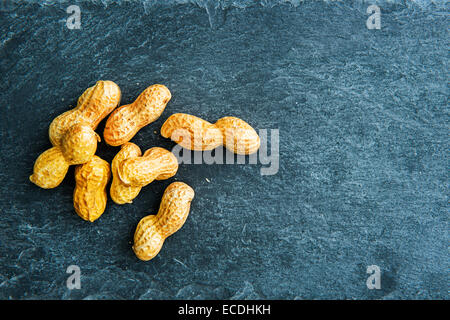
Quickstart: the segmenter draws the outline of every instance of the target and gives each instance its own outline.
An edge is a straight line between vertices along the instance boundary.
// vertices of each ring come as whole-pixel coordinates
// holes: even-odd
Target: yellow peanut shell
[[[160,84],[154,84],[143,91],[133,103],[119,107],[111,114],[107,120],[104,131],[104,136],[105,142],[112,146],[119,146],[128,141],[143,127],[153,122],[159,118],[171,98],[171,94],[168,88]]]
[[[211,150],[223,145],[229,150],[237,154],[246,155],[254,153],[260,148],[260,138],[254,129],[247,122],[235,117],[225,117],[212,124],[195,116],[187,114],[178,113],[172,115],[166,120],[161,129],[161,135],[166,138],[169,138],[184,148],[197,151],[204,150]]]
[[[34,166],[33,173],[29,178],[31,182],[42,188],[47,189],[53,188],[59,185],[63,180],[68,171],[69,165],[65,159],[59,147],[52,147],[44,152],[39,156],[35,162]]]
[[[87,123],[94,131],[102,119],[103,119],[120,103],[121,93],[120,89],[117,84],[111,81],[98,81],[95,85],[85,90],[78,100],[76,108],[65,112],[54,119],[50,125],[49,130],[49,137],[53,146],[60,146],[62,138],[66,130],[75,124],[82,122]]]
[[[133,143],[127,142],[122,145],[120,151],[116,155],[113,160],[111,165],[111,169],[113,177],[112,183],[110,189],[110,194],[111,198],[115,203],[119,204],[132,203],[132,200],[137,197],[142,187],[140,186],[136,187],[127,185],[123,183],[120,179],[118,175],[117,169],[120,164],[125,160],[129,158],[141,157],[141,151],[139,147]]]
[[[125,185],[132,186],[143,186],[147,185],[156,179],[157,180],[162,180],[167,179],[175,175],[178,169],[178,161],[173,153],[163,148],[157,147],[149,149],[144,153],[142,157],[135,157],[126,159],[119,164],[117,170],[119,178]]]
[[[224,144],[227,149],[237,154],[246,155],[255,153],[259,149],[260,145],[260,139],[258,135],[254,129],[247,123],[239,118],[233,117],[225,117],[218,120],[215,124],[222,132],[224,139]]]
[[[58,149],[51,148],[39,156],[35,163],[32,176],[30,176],[30,181],[43,188],[53,188],[59,185],[63,180],[67,172],[69,165],[76,164],[81,164],[90,160],[95,153],[97,146],[97,141],[100,141],[99,136],[94,132],[100,121],[104,118],[119,104],[121,95],[120,88],[113,81],[98,81],[94,86],[87,89],[78,100],[77,107],[62,114],[55,118],[50,125],[49,130],[49,137],[52,145]]]
[[[140,220],[137,226],[134,236],[134,244],[132,248],[136,255],[140,260],[147,261],[152,259],[159,253],[166,238],[173,234],[181,228],[185,222],[189,214],[191,202],[195,194],[194,190],[189,186],[182,182],[174,182],[167,187],[163,195],[158,213],[157,215],[149,215]]]
[[[75,177],[76,185],[73,197],[73,202],[76,213],[84,220],[92,222],[98,219],[102,215],[105,210],[107,201],[107,196],[106,187],[110,177],[110,168],[108,162],[95,155],[89,162],[79,165],[75,169]]]
[[[56,146],[47,150],[39,156],[34,165],[33,173],[30,177],[30,181],[42,188],[48,189],[57,187],[63,180],[67,172],[70,165],[80,164],[89,161],[95,154],[97,147],[97,142],[100,138],[90,127],[84,124],[77,124],[67,130],[66,134],[61,146]]]
[[[166,138],[170,138],[175,142],[184,148],[198,151],[214,149],[223,144],[223,135],[219,128],[205,120],[189,114],[176,113],[172,115],[166,120],[161,129],[161,135]]]
[[[61,150],[65,158],[70,165],[82,164],[88,162],[92,158],[96,151],[97,147],[97,142],[100,142],[101,140],[99,136],[90,126],[83,124],[76,124],[68,129],[63,136],[61,143]]]

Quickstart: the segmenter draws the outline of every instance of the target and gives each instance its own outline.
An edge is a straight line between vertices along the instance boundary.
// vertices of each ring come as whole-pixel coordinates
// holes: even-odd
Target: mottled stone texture
[[[448,298],[448,131],[448,9],[438,1],[377,1],[381,9],[381,30],[366,29],[368,1],[326,1],[254,2],[237,0],[214,3],[179,1],[163,2],[62,1],[57,4],[3,1],[0,13],[0,105],[2,109],[0,120],[0,299],[96,299],[107,298],[154,299],[315,299],[332,298],[347,299]],[[174,95],[160,119],[138,132],[132,141],[145,150],[156,145],[171,149],[175,143],[158,135],[162,123],[174,112],[191,113],[211,122],[228,115],[240,117],[257,129],[280,129],[280,169],[276,175],[260,176],[261,165],[181,165],[176,177],[146,186],[132,204],[117,206],[109,199],[105,214],[94,224],[81,220],[73,210],[74,171],[72,167],[61,186],[52,190],[40,189],[28,181],[37,155],[50,147],[47,132],[51,120],[74,105],[80,93],[100,79],[115,81],[123,91],[122,104],[131,103],[149,84],[164,83]],[[160,254],[151,262],[138,261],[130,247],[136,225],[143,216],[157,212],[164,189],[175,180],[187,182],[196,192],[189,217],[181,230],[167,240]],[[381,290],[366,289],[366,267],[375,264],[382,268]],[[68,4],[81,6],[81,30],[69,30],[66,26]],[[66,268],[74,263],[81,268],[81,290],[68,290]],[[110,162],[119,148],[100,142],[98,155]],[[97,131],[103,132],[104,120]]]

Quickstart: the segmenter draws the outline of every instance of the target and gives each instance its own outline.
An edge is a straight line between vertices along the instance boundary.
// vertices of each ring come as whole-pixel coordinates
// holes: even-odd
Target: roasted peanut
[[[226,148],[231,151],[237,154],[253,154],[259,149],[260,145],[260,139],[258,135],[254,129],[247,123],[239,118],[233,117],[225,117],[218,120],[215,124],[222,132],[224,139],[224,143]]]
[[[105,210],[107,201],[107,197],[106,186],[110,177],[110,168],[108,162],[95,155],[90,161],[76,167],[75,170],[75,177],[76,185],[73,197],[73,202],[76,213],[84,220],[92,222],[99,218]]]
[[[77,107],[71,110],[65,112],[54,119],[50,125],[49,130],[49,137],[53,146],[58,146],[61,144],[61,140],[66,130],[75,124],[82,122],[88,125],[94,130],[95,130],[102,119],[103,119],[120,103],[121,93],[120,89],[117,84],[111,81],[98,81],[94,86],[87,89],[85,91],[78,100]]]
[[[112,146],[119,146],[128,141],[143,127],[153,122],[159,118],[171,98],[171,94],[168,88],[163,85],[156,84],[149,87],[141,93],[137,99],[133,103],[119,107],[111,114],[107,120],[104,131],[104,136],[105,142]]]
[[[100,137],[88,126],[82,123],[78,123],[68,129],[65,134],[61,146],[56,146],[49,149],[40,155],[34,164],[33,173],[30,177],[30,181],[42,188],[49,189],[58,186],[63,180],[67,172],[70,165],[80,164],[89,161],[95,154],[97,147],[97,141],[100,141]]]
[[[209,122],[195,116],[187,114],[178,113],[170,116],[164,123],[161,129],[161,135],[166,138],[170,138],[184,148],[197,151],[214,149],[223,144],[223,136],[221,130]]]
[[[167,150],[162,148],[156,147],[149,149],[141,156],[139,147],[131,143],[125,143],[113,160],[112,168],[113,174],[113,180],[110,191],[110,195],[114,202],[118,204],[131,203],[134,198],[138,195],[142,187],[146,186],[155,180],[162,180],[167,179],[175,175],[178,169],[178,161],[174,154]]]
[[[101,140],[99,136],[90,126],[83,124],[76,124],[69,128],[65,133],[61,142],[61,150],[65,158],[70,165],[82,164],[88,162],[92,158],[96,151],[97,147],[97,142],[100,142]]]
[[[147,261],[152,259],[159,253],[166,238],[180,229],[187,219],[190,209],[191,202],[195,194],[193,188],[182,182],[174,182],[167,187],[163,195],[158,213],[157,215],[149,215],[140,220],[137,226],[134,236],[134,244],[132,248],[136,255],[140,260]]]
[[[149,149],[144,153],[142,157],[135,157],[124,160],[118,167],[118,176],[123,183],[130,186],[143,186],[147,185],[156,179],[157,180],[165,180],[175,175],[178,169],[178,161],[174,154],[163,148],[156,147]]]
[[[97,141],[100,141],[100,137],[94,131],[101,120],[107,116],[119,103],[121,95],[120,88],[113,81],[98,81],[94,86],[87,89],[78,100],[77,107],[62,114],[55,118],[50,125],[49,130],[49,138],[53,146],[58,149],[51,148],[39,156],[34,166],[34,172],[30,179],[33,183],[43,188],[53,188],[59,185],[62,181],[67,172],[69,165],[81,164],[90,160],[95,153],[97,146]]]
[[[187,114],[178,113],[172,115],[166,120],[161,129],[161,135],[166,138],[170,138],[175,142],[184,148],[192,150],[212,150],[223,144],[229,150],[237,154],[246,155],[254,153],[259,149],[260,143],[259,137],[255,130],[246,122],[236,117],[225,117],[212,124],[200,118]]]
[[[29,178],[31,182],[42,188],[47,189],[53,188],[59,185],[63,180],[68,171],[69,165],[62,153],[60,147],[52,147],[44,152],[39,156],[35,162],[34,166],[33,173]]]
[[[135,187],[124,184],[120,179],[118,175],[117,169],[120,164],[125,160],[129,158],[141,157],[141,152],[140,148],[136,145],[128,142],[121,146],[121,150],[117,153],[112,162],[111,168],[113,179],[110,190],[110,195],[112,199],[115,203],[120,204],[131,203],[134,198],[138,195],[142,187],[140,186]]]

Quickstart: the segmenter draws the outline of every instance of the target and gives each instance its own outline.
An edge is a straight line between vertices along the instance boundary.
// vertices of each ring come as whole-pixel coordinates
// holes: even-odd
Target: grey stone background
[[[0,299],[448,299],[449,242],[448,225],[448,8],[444,1],[167,1],[1,1],[0,14],[0,107]],[[239,116],[258,129],[280,129],[280,169],[276,175],[260,176],[261,165],[181,165],[175,179],[156,181],[144,188],[132,205],[119,206],[109,200],[105,214],[92,225],[77,217],[72,207],[73,167],[60,187],[45,191],[28,182],[37,155],[50,147],[47,132],[51,120],[74,105],[80,94],[99,79],[115,81],[123,90],[122,104],[131,103],[149,84],[164,83],[174,95],[160,119],[140,131],[132,140],[144,150],[157,145],[171,149],[175,144],[159,135],[161,124],[174,112],[187,112],[213,122],[225,115]],[[176,179],[190,184],[196,191],[189,218],[181,230],[167,240],[160,254],[151,262],[139,262],[130,248],[136,224],[144,216],[157,211],[164,188]],[[381,9],[381,30],[368,30],[366,8],[375,2]],[[72,3],[81,7],[81,30],[68,30],[66,8]],[[68,290],[66,268],[73,263],[81,268],[81,290]],[[375,264],[381,268],[381,290],[368,290],[366,267]],[[110,162],[119,149],[100,143],[98,154]]]

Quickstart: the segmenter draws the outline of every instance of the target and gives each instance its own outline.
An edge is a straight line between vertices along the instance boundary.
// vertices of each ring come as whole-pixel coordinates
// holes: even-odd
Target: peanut
[[[221,130],[214,125],[202,119],[192,115],[186,114],[178,113],[170,116],[164,123],[161,129],[161,135],[166,138],[172,138],[172,140],[179,144],[184,148],[197,151],[214,149],[223,144],[223,136]]]
[[[59,185],[63,180],[69,168],[69,165],[65,159],[59,147],[52,147],[44,152],[39,156],[35,162],[34,166],[33,173],[29,178],[31,182],[42,188],[48,189],[53,188]]]
[[[104,136],[105,142],[112,146],[119,146],[128,141],[143,127],[153,122],[159,118],[171,98],[171,94],[168,88],[163,85],[155,84],[143,91],[133,103],[119,107],[109,117],[106,123],[104,131]]]
[[[100,121],[103,119],[119,104],[121,96],[121,91],[117,84],[111,81],[98,81],[94,86],[87,89],[85,91],[78,100],[77,107],[71,110],[65,112],[54,119],[50,125],[49,130],[49,137],[53,146],[59,146],[65,131],[76,123],[83,122],[89,125],[94,130],[96,129]]]
[[[110,168],[108,162],[94,155],[90,161],[76,167],[75,170],[75,177],[76,185],[73,197],[73,202],[76,213],[84,220],[92,222],[98,219],[102,215],[106,208],[107,198],[106,186],[110,177]]]
[[[98,134],[89,126],[84,124],[77,124],[69,128],[65,133],[61,142],[61,150],[65,158],[70,165],[82,164],[88,162],[92,158],[96,151],[97,147],[97,142],[100,142],[101,140]]]
[[[53,188],[59,185],[63,180],[67,172],[69,165],[73,165],[85,163],[91,159],[95,153],[97,146],[97,141],[100,141],[100,137],[94,131],[101,120],[107,116],[120,102],[121,92],[119,87],[113,81],[98,81],[95,85],[85,90],[78,100],[77,107],[62,114],[55,118],[50,125],[49,130],[49,138],[53,147],[39,156],[35,163],[32,176],[30,176],[30,181],[43,188]]]
[[[117,169],[120,164],[126,159],[141,156],[141,152],[140,148],[136,145],[128,142],[121,146],[121,150],[117,153],[112,162],[111,167],[113,178],[110,190],[110,195],[112,199],[115,203],[120,204],[131,203],[133,199],[137,197],[142,187],[138,186],[137,187],[129,186],[123,183],[120,179],[118,175]]]
[[[63,180],[67,172],[70,165],[74,165],[84,163],[90,160],[95,154],[97,147],[97,141],[100,141],[100,137],[88,126],[82,123],[74,125],[66,131],[61,146],[56,146],[47,150],[39,156],[34,165],[33,173],[30,177],[30,181],[42,188],[49,189],[58,186]]]
[[[132,248],[136,255],[140,260],[147,261],[152,259],[159,253],[166,238],[173,234],[181,228],[187,219],[190,209],[191,202],[195,194],[193,188],[182,182],[174,182],[167,187],[163,195],[158,213],[157,215],[149,215],[140,220],[137,226],[134,236],[134,244]]]
[[[260,145],[260,139],[258,135],[254,129],[247,123],[239,118],[233,117],[224,117],[220,119],[214,124],[222,131],[224,139],[225,147],[229,150],[237,154],[253,154],[259,149]]]
[[[162,148],[156,147],[147,150],[142,156],[139,147],[132,143],[125,143],[113,160],[112,168],[113,174],[113,181],[111,185],[110,194],[114,202],[118,204],[131,203],[133,199],[137,197],[142,187],[146,186],[155,180],[165,180],[175,175],[178,169],[178,161],[174,154],[167,150]]]
[[[130,186],[143,186],[147,185],[156,179],[157,180],[165,180],[175,175],[178,169],[178,161],[174,154],[164,148],[154,147],[145,152],[142,157],[135,157],[124,160],[118,167],[118,176],[123,183]]]
[[[246,155],[254,153],[259,149],[260,143],[260,138],[254,129],[247,122],[235,117],[226,117],[219,119],[214,125],[193,115],[178,113],[172,115],[166,120],[161,129],[161,135],[166,138],[170,138],[175,142],[184,148],[197,151],[214,149],[223,144],[229,150],[237,154]]]

